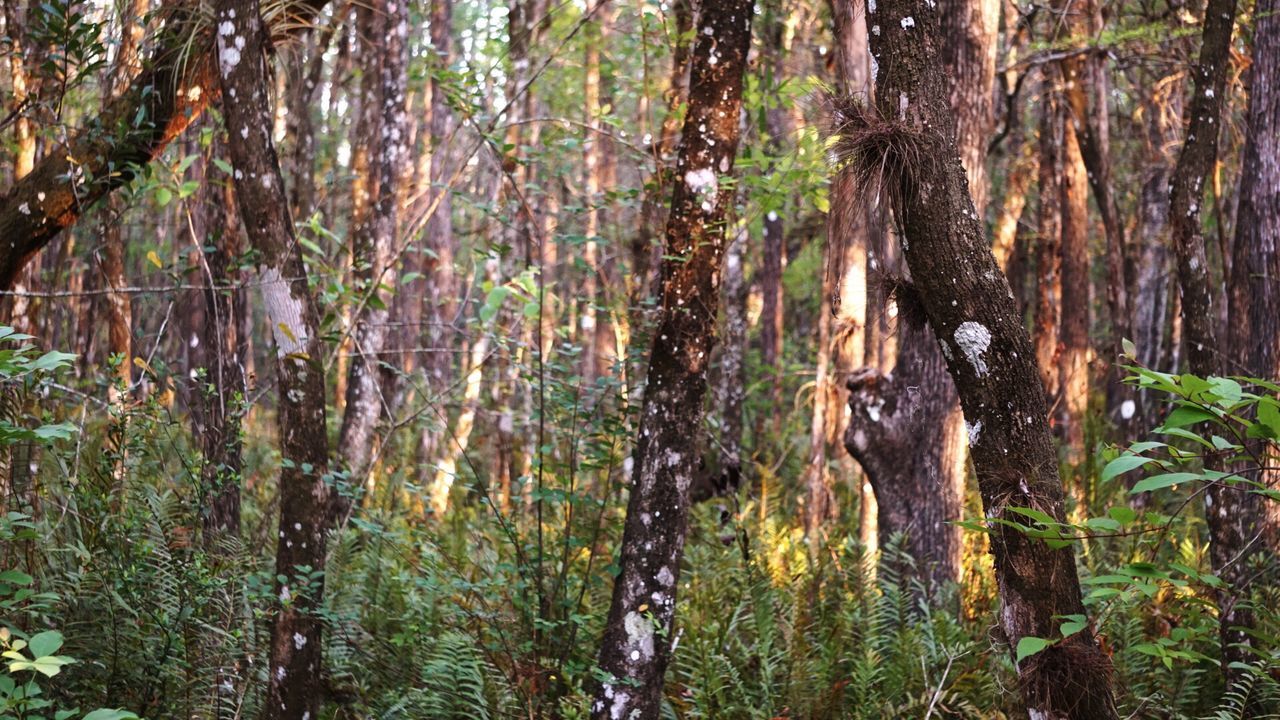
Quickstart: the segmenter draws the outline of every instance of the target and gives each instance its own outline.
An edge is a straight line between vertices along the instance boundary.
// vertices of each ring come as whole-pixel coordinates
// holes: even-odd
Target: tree
[[[112,100],[58,151],[48,153],[0,199],[0,288],[8,289],[29,260],[60,233],[79,220],[84,210],[137,176],[140,167],[149,163],[204,110],[217,93],[218,82],[211,54],[187,45],[190,32],[198,39],[203,37],[193,19],[178,12],[171,27],[167,27],[151,58],[131,84]],[[322,9],[327,0],[308,0],[295,8],[295,20],[302,20]],[[299,32],[307,23],[295,21],[285,33]]]
[[[381,356],[387,341],[393,267],[399,234],[399,186],[408,156],[408,130],[405,104],[408,52],[408,5],[401,0],[393,0],[379,9],[357,8],[367,32],[362,33],[367,62],[363,114],[370,119],[366,127],[372,146],[367,183],[371,202],[353,237],[353,265],[360,297],[355,320],[353,351],[346,390],[346,400],[339,436],[340,459],[345,469],[358,484],[366,474],[374,446],[373,431],[385,408],[390,411],[389,393],[384,392]],[[340,522],[350,510],[351,499],[347,493],[334,493],[334,517]]]
[[[1280,1],[1264,0],[1254,8],[1255,23],[1247,121],[1248,132],[1243,154],[1231,280],[1227,299],[1230,319],[1227,345],[1229,356],[1247,376],[1274,380],[1280,377],[1280,166],[1275,160],[1280,157],[1280,14]],[[1276,583],[1275,553],[1280,552],[1280,504],[1239,488],[1215,493],[1212,507],[1206,498],[1206,515],[1229,535],[1214,538],[1228,541],[1222,551],[1214,550],[1215,559],[1228,561],[1228,579],[1235,580],[1235,597],[1224,597],[1222,637],[1224,662],[1257,662],[1258,641],[1249,631],[1255,624],[1246,593],[1257,583]],[[1269,467],[1252,464],[1254,471],[1244,476],[1273,490],[1280,488],[1280,469],[1272,461]],[[1252,438],[1245,447],[1257,457],[1267,458],[1268,441]],[[1269,573],[1254,579],[1252,566],[1259,561],[1270,565]],[[1234,679],[1239,668],[1228,668],[1228,679]]]
[[[1189,372],[1203,378],[1223,373],[1217,342],[1215,299],[1200,215],[1205,193],[1205,181],[1218,158],[1218,140],[1236,8],[1236,0],[1210,0],[1205,9],[1200,56],[1192,74],[1192,93],[1187,110],[1187,131],[1170,184],[1170,226],[1181,298],[1181,314]],[[1211,484],[1205,494],[1205,517],[1209,532],[1211,566],[1225,583],[1218,595],[1222,666],[1229,686],[1239,683],[1242,671],[1234,663],[1248,661],[1254,618],[1246,602],[1252,573],[1241,559],[1249,552],[1263,523],[1263,512],[1259,497],[1220,482]],[[1264,230],[1253,204],[1257,187],[1249,177],[1242,182],[1243,197],[1242,232],[1244,263],[1251,270],[1264,257],[1247,233]],[[1251,321],[1265,322],[1263,315],[1255,315],[1237,300],[1236,309]],[[1209,469],[1222,469],[1223,459],[1211,456],[1205,459]],[[1258,100],[1251,99],[1251,121],[1265,122],[1262,116],[1253,116]],[[1260,113],[1264,113],[1270,96],[1264,88]],[[1247,150],[1244,172],[1252,168]],[[1261,77],[1267,77],[1267,62],[1264,58]],[[1249,326],[1247,333],[1257,333],[1258,326]],[[1263,35],[1264,56],[1269,40]]]
[[[961,517],[966,479],[965,429],[959,403],[943,357],[921,320],[909,281],[897,285],[899,343],[894,369],[889,375],[869,366],[848,377],[850,419],[844,435],[845,447],[862,466],[876,493],[879,532],[886,539],[898,533],[906,535],[904,549],[924,570],[923,575],[935,585],[960,582],[962,545],[959,527],[952,523]],[[949,102],[956,119],[955,132],[969,187],[978,198],[986,195],[985,156],[991,130],[990,100],[994,70],[995,11],[989,0],[958,1],[942,15],[949,19],[943,50],[955,72],[950,81]],[[855,172],[846,171],[835,182],[840,213],[853,212],[849,195],[857,196]],[[853,226],[842,218],[836,225]],[[902,274],[903,268],[892,268],[890,272]]]
[[[731,0],[702,6],[691,64],[688,109],[681,138],[677,174],[665,238],[661,307],[651,349],[617,575],[599,656],[599,667],[608,676],[596,692],[592,718],[657,718],[674,629],[675,598],[689,513],[689,491],[700,455],[698,447],[707,382],[706,373],[713,349],[722,258],[726,249],[724,215],[733,195],[719,180],[732,171],[739,137],[739,116],[752,19],[752,0]]]
[[[864,177],[880,177],[891,198],[908,266],[925,315],[944,355],[963,407],[971,453],[987,518],[998,520],[1018,517],[1010,508],[1031,508],[1063,520],[1063,493],[1043,393],[1029,339],[1014,304],[1011,289],[996,264],[970,196],[956,144],[941,57],[940,12],[931,0],[880,0],[869,16],[872,53],[879,63],[875,105],[845,119],[841,147]],[[995,524],[989,534],[1000,601],[999,625],[1012,651],[1027,638],[1059,638],[1058,617],[1085,614],[1071,548],[1053,549],[1009,526]],[[1089,631],[1069,635],[1033,655],[1015,659],[1024,700],[1032,716],[1046,718],[1116,718],[1107,660]]]
[[[325,478],[328,465],[325,383],[320,353],[319,321],[294,228],[269,122],[271,117],[264,50],[268,39],[257,0],[220,0],[215,7],[216,51],[237,203],[250,245],[257,254],[255,274],[275,345],[281,455],[279,528],[275,569],[278,604],[272,625],[264,719],[303,720],[319,716],[323,622],[318,613],[322,600],[329,514],[329,493]]]

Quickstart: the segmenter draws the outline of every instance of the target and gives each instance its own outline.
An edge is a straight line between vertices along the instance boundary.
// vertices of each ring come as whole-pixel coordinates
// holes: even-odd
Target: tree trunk
[[[362,53],[371,82],[366,84],[364,102],[373,121],[369,180],[372,185],[366,222],[354,234],[353,262],[359,301],[344,412],[339,434],[340,460],[353,486],[362,484],[373,451],[375,426],[388,402],[382,385],[381,357],[386,344],[391,293],[388,288],[395,283],[391,266],[398,239],[399,201],[397,190],[408,156],[405,99],[408,51],[408,8],[404,0],[391,0],[373,12],[366,26],[373,32],[365,37],[371,45]],[[351,494],[334,493],[334,518],[340,522],[351,509]]]
[[[718,492],[731,492],[739,486],[742,467],[743,411],[747,382],[745,360],[748,330],[747,309],[748,290],[744,275],[744,257],[748,236],[745,227],[738,230],[733,241],[729,243],[724,263],[723,279],[724,319],[725,336],[720,357],[718,400],[721,424],[719,437]]]
[[[1013,518],[1010,507],[1032,507],[1063,520],[1063,495],[1043,393],[1029,339],[1016,310],[1009,285],[997,267],[971,199],[956,144],[940,50],[939,12],[932,0],[880,0],[869,16],[872,52],[879,62],[875,111],[853,111],[856,120],[844,132],[841,147],[864,176],[874,178],[887,167],[886,185],[903,232],[902,247],[925,315],[942,348],[963,407],[972,455],[987,518]],[[1060,616],[1085,613],[1071,548],[1052,549],[1014,529],[998,525],[991,528],[990,541],[1001,605],[999,626],[1012,649],[1025,637],[1057,638]],[[1016,663],[1025,703],[1034,718],[1116,718],[1107,661],[1089,631],[1063,638],[1049,648]]]
[[[289,211],[289,205],[270,131],[269,99],[264,51],[266,38],[257,0],[219,0],[215,7],[217,58],[223,92],[223,109],[228,131],[236,197],[248,239],[257,253],[256,278],[275,342],[281,458],[279,535],[276,557],[278,607],[272,624],[267,693],[262,716],[269,720],[302,720],[317,717],[321,698],[322,620],[318,612],[322,601],[329,501],[325,478],[328,461],[325,393],[317,315]]]
[[[661,242],[657,238],[657,231],[663,220],[664,198],[669,190],[673,174],[667,160],[677,143],[681,116],[678,109],[688,100],[690,61],[690,40],[694,20],[692,0],[672,0],[671,10],[674,20],[674,42],[668,86],[665,92],[666,107],[662,125],[652,145],[655,170],[647,185],[640,211],[639,228],[631,243],[632,271],[629,292],[631,308],[643,308],[657,289],[656,276],[659,270]],[[644,326],[642,313],[633,311],[630,323],[633,333]]]
[[[1062,145],[1063,140],[1062,117],[1057,108],[1058,101],[1049,72],[1045,69],[1042,80],[1039,137],[1037,240],[1035,251],[1035,311],[1034,332],[1035,354],[1045,393],[1050,398],[1057,398],[1060,391],[1059,374],[1059,343],[1062,307],[1061,266],[1062,215],[1061,186],[1065,168]]]
[[[205,497],[202,510],[206,545],[216,549],[219,535],[238,535],[240,528],[240,490],[242,462],[241,419],[247,395],[237,314],[244,301],[244,290],[229,289],[239,283],[240,274],[233,264],[241,252],[240,230],[234,219],[233,192],[220,183],[212,182],[207,174],[208,162],[201,161],[203,176],[198,240],[202,247],[204,263],[202,274],[207,287],[203,294],[203,324],[200,330],[200,344],[203,348],[204,380],[197,390],[201,421],[200,433],[204,457],[201,475]],[[226,148],[220,133],[216,132],[211,154]]]
[[[456,282],[454,270],[455,241],[453,235],[451,190],[447,185],[452,169],[448,140],[453,129],[453,118],[445,93],[445,85],[440,78],[447,69],[451,60],[452,0],[432,0],[430,27],[432,48],[434,52],[430,88],[431,93],[429,191],[423,202],[424,211],[435,202],[435,209],[426,222],[424,231],[429,251],[424,259],[423,273],[429,280],[422,300],[426,350],[423,366],[431,402],[438,402],[452,379],[453,349],[458,346],[452,331],[456,309]],[[433,457],[438,443],[438,434],[428,422],[420,439],[420,458],[428,461]]]
[[[1204,199],[1205,181],[1217,161],[1219,127],[1221,123],[1231,41],[1237,6],[1236,0],[1209,0],[1205,10],[1200,57],[1192,73],[1192,94],[1188,108],[1188,130],[1170,184],[1170,223],[1181,294],[1181,317],[1190,373],[1203,377],[1221,374],[1223,365],[1218,354],[1214,296],[1200,214]],[[1205,512],[1210,540],[1210,560],[1213,570],[1224,580],[1225,587],[1219,591],[1219,617],[1223,672],[1230,687],[1240,679],[1240,670],[1230,664],[1251,659],[1247,650],[1254,621],[1251,611],[1237,603],[1248,597],[1249,572],[1240,558],[1246,552],[1259,520],[1259,497],[1216,482],[1205,493]],[[1221,470],[1221,459],[1206,458],[1206,466]]]
[[[763,239],[762,265],[759,272],[762,303],[760,325],[761,367],[772,374],[771,399],[774,408],[782,404],[783,376],[784,304],[782,280],[785,249],[785,226],[779,208],[768,208],[762,225]],[[764,6],[763,51],[761,66],[764,87],[773,95],[781,85],[785,66],[784,38],[786,18],[782,0],[771,0]],[[787,111],[781,98],[774,96],[765,112],[765,125],[767,136],[766,151],[770,157],[782,157],[790,130]],[[773,428],[777,430],[780,417],[775,416]],[[839,33],[836,56],[840,57]]]
[[[733,194],[720,186],[719,178],[732,172],[739,134],[739,117],[753,10],[751,0],[731,0],[704,5],[697,27],[687,113],[677,168],[681,181],[675,185],[665,243],[662,304],[652,346],[619,565],[598,662],[607,679],[598,688],[591,712],[595,719],[634,717],[652,720],[659,716],[663,680],[674,636],[675,598],[688,517],[690,485],[699,462],[698,444],[706,385],[706,370],[714,342],[721,262],[725,247],[724,216]]]
[[[928,332],[912,325],[911,310],[902,306],[913,298],[899,297],[898,352],[894,371],[889,376],[869,367],[849,377],[851,419],[844,435],[846,448],[863,466],[876,493],[880,537],[887,540],[900,533],[905,535],[905,548],[932,586],[959,582],[962,569],[960,528],[950,524],[962,515],[966,475],[963,419],[955,389],[936,343],[927,341]],[[950,19],[943,48],[955,73],[950,86],[949,101],[954,112],[956,137],[969,188],[979,197],[986,197],[985,156],[991,130],[991,98],[994,73],[994,44],[998,6],[988,0],[974,0],[947,8],[941,15]],[[849,181],[837,180],[837,188]]]
[[[216,93],[218,84],[213,53],[187,46],[186,24],[181,22],[166,30],[153,55],[127,89],[107,103],[99,117],[90,119],[65,147],[52,148],[25,177],[15,183],[0,200],[0,288],[10,289],[22,267],[46,244],[81,217],[82,211],[136,176],[136,168],[148,164],[201,113]],[[305,0],[297,9],[297,21],[289,27],[301,29],[308,25],[303,19],[321,9],[327,0]],[[126,126],[130,131],[120,137],[112,130]]]
[[[1239,185],[1239,198],[1229,298],[1228,350],[1232,359],[1248,376],[1274,381],[1280,377],[1280,162],[1280,20],[1280,1],[1260,0],[1254,12],[1253,52],[1247,118],[1248,128]],[[1230,572],[1231,579],[1253,572],[1248,568],[1260,558],[1271,564],[1271,571],[1261,582],[1276,582],[1275,554],[1280,551],[1280,503],[1238,489],[1218,493],[1213,507],[1206,507],[1207,516],[1218,515],[1214,524],[1229,534],[1229,551],[1244,553],[1228,561],[1245,570]],[[1250,608],[1238,604],[1248,596],[1224,598],[1223,617],[1224,661],[1257,662],[1257,641],[1244,631],[1254,626]],[[1280,487],[1280,466],[1276,462],[1276,441],[1248,440],[1246,448],[1267,467],[1261,471],[1253,461],[1231,469],[1274,490]],[[1241,577],[1240,587],[1234,589],[1243,595],[1253,578]],[[1229,647],[1225,643],[1238,643],[1246,647]]]

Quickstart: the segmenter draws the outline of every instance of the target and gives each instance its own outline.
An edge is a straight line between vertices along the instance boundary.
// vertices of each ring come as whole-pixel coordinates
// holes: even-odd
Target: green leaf
[[[1130,491],[1131,495],[1164,488],[1179,484],[1204,479],[1200,473],[1179,472],[1177,473],[1167,473],[1153,476],[1138,482]]]
[[[1275,399],[1267,397],[1260,399],[1257,405],[1257,423],[1263,426],[1269,431],[1268,436],[1272,439],[1280,438],[1280,404]]]
[[[1008,507],[1007,509],[1036,521],[1047,526],[1053,526],[1059,524],[1053,517],[1042,511],[1031,508],[1021,507]]]
[[[170,203],[173,197],[173,193],[167,188],[161,187],[156,189],[155,194],[156,201],[160,207],[165,207]]]
[[[1183,406],[1174,409],[1163,424],[1163,428],[1168,429],[1179,428],[1205,421],[1217,421],[1218,417],[1212,413],[1197,407]]]
[[[1101,473],[1100,478],[1100,482],[1106,482],[1118,476],[1154,461],[1154,459],[1141,456],[1142,455],[1121,455],[1108,463]]]
[[[1137,517],[1137,512],[1126,506],[1115,506],[1108,509],[1108,515],[1122,525],[1126,525],[1134,521]]]
[[[1042,651],[1052,644],[1048,639],[1031,636],[1026,636],[1019,639],[1016,648],[1016,659],[1019,663],[1026,658]]]
[[[86,714],[82,720],[139,720],[139,716],[130,711],[118,709],[99,709]]]
[[[1065,621],[1061,626],[1060,630],[1064,638],[1079,632],[1088,626],[1088,622],[1084,615],[1080,614],[1064,616]]]
[[[1236,381],[1232,379],[1223,377],[1210,377],[1209,382],[1213,393],[1219,397],[1225,403],[1219,403],[1228,406],[1233,405],[1241,400],[1243,394],[1243,390],[1240,384]]]
[[[51,351],[44,354],[31,363],[29,369],[33,371],[45,371],[54,370],[69,366],[71,360],[75,359],[76,355],[57,351]]]
[[[34,581],[33,577],[23,572],[16,570],[7,570],[0,573],[0,581],[14,585],[25,586],[31,585]]]
[[[53,655],[63,644],[64,640],[62,634],[56,631],[51,630],[36,634],[29,639],[28,647],[33,656],[37,658]]]

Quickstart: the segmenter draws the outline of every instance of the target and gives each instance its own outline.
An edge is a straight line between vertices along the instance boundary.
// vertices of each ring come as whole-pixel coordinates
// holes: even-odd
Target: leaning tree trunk
[[[1203,378],[1222,372],[1217,339],[1214,294],[1208,264],[1200,211],[1204,198],[1204,184],[1217,160],[1219,135],[1232,34],[1237,5],[1236,0],[1210,0],[1206,7],[1199,63],[1194,67],[1187,133],[1170,185],[1170,222],[1181,297],[1181,316],[1190,372]],[[1229,687],[1237,684],[1242,672],[1233,663],[1250,661],[1250,633],[1255,622],[1250,610],[1240,602],[1247,599],[1250,577],[1246,564],[1239,561],[1252,540],[1259,515],[1259,497],[1216,482],[1208,487],[1205,497],[1206,522],[1210,535],[1210,564],[1225,583],[1218,597],[1222,667]],[[1221,460],[1210,457],[1205,464],[1221,470]]]
[[[675,186],[666,233],[661,306],[651,352],[619,565],[598,662],[607,679],[598,688],[592,708],[592,718],[658,718],[664,673],[671,655],[676,591],[688,517],[690,485],[699,461],[698,440],[702,426],[707,367],[714,342],[722,254],[725,249],[724,217],[734,193],[720,187],[719,178],[732,172],[738,140],[743,78],[750,41],[751,0],[730,0],[703,5],[693,58],[688,107],[677,167],[680,181]]]
[[[962,515],[966,470],[965,428],[956,392],[939,349],[922,327],[912,327],[912,310],[904,305],[915,302],[909,290],[899,296],[899,344],[894,373],[887,376],[868,367],[849,377],[851,415],[844,437],[846,449],[861,463],[876,494],[880,537],[904,535],[904,548],[933,587],[961,580],[961,532],[952,522]],[[956,0],[943,9],[949,20],[943,49],[955,74],[949,85],[949,105],[954,112],[956,140],[969,187],[978,198],[986,195],[984,160],[991,130],[991,106],[997,9],[993,0]],[[837,189],[849,184],[838,180]]]
[[[293,227],[276,151],[271,139],[269,99],[264,51],[267,39],[257,0],[219,0],[215,7],[217,64],[220,74],[237,202],[249,242],[257,253],[256,276],[276,349],[279,429],[282,457],[279,528],[275,567],[278,603],[272,625],[267,690],[262,718],[307,720],[318,716],[321,691],[322,632],[321,605],[327,536],[328,494],[324,478],[328,461],[325,390],[316,310],[310,292],[300,248]]]
[[[1011,289],[996,264],[969,194],[955,139],[940,48],[939,12],[933,0],[880,0],[870,16],[872,54],[879,62],[875,110],[852,113],[839,146],[864,177],[883,179],[901,227],[903,250],[926,318],[940,344],[963,407],[973,461],[987,518],[1016,520],[1009,508],[1034,508],[1063,520],[1063,494],[1044,396],[1029,339],[1015,306]],[[1012,649],[1023,637],[1059,638],[1060,617],[1085,613],[1071,548],[1054,549],[1006,525],[991,527],[990,542],[1000,599],[999,626]],[[1025,702],[1034,718],[1116,718],[1108,662],[1089,631],[1063,638],[1044,650],[1015,663]]]
[[[66,145],[53,148],[0,198],[0,288],[8,289],[28,261],[63,230],[77,222],[85,209],[132,179],[202,112],[217,92],[216,59],[202,47],[188,47],[190,22],[180,21],[167,30],[148,63],[126,90],[108,102],[99,116],[91,119]],[[287,33],[296,33],[307,27],[309,17],[323,7],[327,0],[305,0],[294,8]],[[127,133],[117,134],[114,128],[129,128]]]
[[[1257,4],[1247,119],[1248,129],[1239,185],[1239,202],[1228,305],[1230,318],[1228,344],[1230,356],[1248,376],[1275,381],[1280,375],[1280,157],[1280,16],[1279,0],[1262,0]],[[1246,554],[1235,563],[1245,568],[1261,555],[1270,552],[1271,574],[1262,581],[1277,582],[1274,555],[1280,548],[1280,503],[1238,490],[1226,494],[1233,504],[1216,512],[1231,518],[1229,528],[1239,536],[1232,538]],[[1272,489],[1280,488],[1280,474],[1274,441],[1254,439],[1246,442],[1251,454],[1263,460],[1264,469],[1259,470],[1256,462],[1232,469]],[[1234,604],[1222,612],[1238,626],[1251,626],[1242,615],[1247,609]],[[1243,647],[1231,648],[1224,660],[1254,661],[1257,657]],[[1256,640],[1241,632],[1223,640],[1254,645]]]

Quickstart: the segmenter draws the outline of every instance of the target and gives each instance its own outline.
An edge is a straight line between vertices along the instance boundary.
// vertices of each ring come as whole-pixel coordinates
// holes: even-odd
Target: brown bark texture
[[[1232,274],[1228,299],[1229,314],[1228,353],[1241,374],[1274,382],[1280,375],[1280,85],[1280,1],[1262,0],[1257,4],[1247,118],[1248,130],[1241,169]],[[1245,491],[1243,487],[1212,495],[1215,505],[1206,504],[1206,515],[1221,534],[1213,539],[1224,541],[1222,551],[1213,551],[1215,561],[1230,563],[1227,579],[1236,581],[1236,597],[1225,598],[1220,610],[1223,620],[1224,661],[1257,662],[1261,641],[1247,632],[1253,625],[1250,609],[1244,602],[1251,587],[1278,582],[1276,553],[1280,551],[1280,503]],[[1246,449],[1253,458],[1230,469],[1273,490],[1280,486],[1280,460],[1275,440],[1246,440]],[[1255,574],[1259,564],[1264,568],[1260,575]]]
[[[257,0],[221,0],[215,5],[216,63],[222,85],[222,108],[228,132],[236,199],[248,240],[257,254],[256,278],[275,345],[278,394],[278,426],[282,460],[279,495],[280,510],[275,572],[277,603],[271,629],[267,692],[262,717],[271,720],[300,720],[318,717],[321,696],[322,620],[318,613],[323,593],[329,495],[325,479],[328,462],[325,392],[317,314],[308,283],[271,134],[271,117],[264,49],[268,40]]]
[[[619,565],[598,662],[608,679],[597,689],[591,712],[595,719],[634,717],[649,720],[659,716],[664,675],[674,634],[675,598],[688,519],[690,486],[699,462],[698,440],[702,424],[707,369],[714,343],[721,266],[726,244],[724,218],[733,194],[719,180],[732,172],[738,141],[743,79],[751,35],[752,1],[732,0],[704,6],[697,27],[688,104],[665,243],[661,308],[651,350]]]
[[[1201,220],[1201,207],[1205,198],[1205,182],[1217,162],[1219,133],[1237,4],[1234,0],[1209,0],[1205,9],[1200,56],[1192,71],[1192,93],[1187,109],[1188,120],[1186,136],[1171,180],[1169,218],[1181,298],[1181,316],[1188,370],[1201,378],[1221,374],[1224,365],[1216,343],[1218,335],[1215,299]],[[1233,663],[1249,661],[1250,632],[1255,622],[1246,602],[1250,584],[1250,571],[1242,560],[1254,538],[1261,518],[1260,497],[1220,483],[1212,483],[1205,492],[1205,514],[1210,540],[1210,564],[1226,585],[1218,593],[1222,669],[1229,687],[1238,683],[1241,672]],[[1222,469],[1221,459],[1207,458],[1206,467]]]
[[[961,517],[966,477],[965,430],[956,392],[939,347],[905,307],[898,311],[898,351],[893,373],[885,374],[869,366],[848,378],[850,415],[844,437],[846,449],[859,461],[876,493],[880,537],[888,540],[901,533],[905,549],[931,588],[961,580],[961,530],[951,523]],[[969,189],[978,197],[986,197],[984,161],[991,128],[991,105],[997,6],[988,0],[955,3],[941,14],[950,20],[944,30],[943,52],[954,71],[949,90],[949,104],[954,113],[956,138]],[[898,298],[900,304],[916,300],[908,296]],[[904,274],[904,268],[891,268],[890,272]],[[847,186],[843,180],[837,180],[836,189]]]
[[[408,130],[405,103],[408,51],[408,5],[402,0],[391,0],[376,10],[368,10],[365,39],[371,45],[365,50],[366,72],[372,81],[366,84],[364,101],[371,120],[372,152],[369,164],[370,206],[364,222],[353,235],[353,273],[360,293],[339,442],[340,462],[350,476],[349,481],[358,485],[367,471],[374,445],[374,430],[389,401],[382,382],[381,357],[387,342],[389,310],[392,303],[390,287],[395,281],[391,271],[399,235],[399,199],[397,189],[408,158]],[[334,517],[340,520],[349,512],[352,498],[349,491],[334,494]]]
[[[857,166],[873,174],[883,167],[893,168],[885,179],[902,232],[903,249],[923,310],[941,347],[963,407],[971,454],[987,518],[1016,518],[1010,507],[1029,507],[1063,519],[1063,493],[1042,389],[1029,338],[1014,305],[1011,289],[995,262],[971,198],[956,145],[941,54],[939,11],[931,0],[880,0],[869,16],[872,53],[879,63],[875,111],[865,113],[845,127],[843,148]],[[1059,617],[1085,613],[1071,548],[1052,549],[1016,530],[997,524],[989,534],[1000,601],[999,626],[1012,649],[1024,637],[1059,638]],[[1024,702],[1035,718],[1116,718],[1108,661],[1089,631],[1064,638],[1045,650],[1016,663]]]

